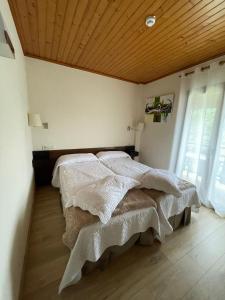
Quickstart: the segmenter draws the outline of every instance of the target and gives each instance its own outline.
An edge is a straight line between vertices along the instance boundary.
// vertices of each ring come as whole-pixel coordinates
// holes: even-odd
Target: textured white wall
[[[4,19],[15,49],[16,55],[16,60],[0,57],[0,158],[0,266],[1,270],[0,275],[0,300],[6,300],[17,299],[18,295],[26,242],[28,225],[32,200],[32,150],[30,129],[27,124],[28,100],[25,67],[25,61],[8,4],[7,0],[0,0],[0,10]]]
[[[133,126],[139,119],[143,109],[142,99],[140,95],[141,86],[102,76],[34,59],[26,58],[28,82],[29,98],[32,112],[40,113],[42,120],[49,123],[49,129],[32,128],[33,145],[34,149],[38,150],[45,146],[56,149],[97,147],[104,146],[118,146],[134,144],[134,131],[127,131],[127,125]]]

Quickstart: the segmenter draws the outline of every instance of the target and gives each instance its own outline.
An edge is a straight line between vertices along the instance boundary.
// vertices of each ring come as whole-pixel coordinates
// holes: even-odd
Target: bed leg
[[[183,225],[186,226],[189,224],[190,224],[191,218],[191,209],[192,208],[189,207],[185,208],[183,219]]]
[[[154,230],[151,228],[150,228],[145,232],[140,234],[139,244],[141,245],[145,245],[143,246],[147,245],[147,246],[155,244],[154,243]]]

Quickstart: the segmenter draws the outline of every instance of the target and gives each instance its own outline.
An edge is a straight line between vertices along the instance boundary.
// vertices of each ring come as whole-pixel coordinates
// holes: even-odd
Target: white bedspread
[[[178,186],[178,179],[176,175],[166,170],[151,168],[145,165],[140,163],[133,160],[129,157],[122,157],[118,158],[107,158],[109,159],[100,158],[100,161],[114,172],[117,174],[130,177],[137,180],[141,183],[140,187],[144,187],[148,189],[153,189],[157,190],[162,191],[168,194],[172,194],[177,197],[181,197],[181,192]]]
[[[194,212],[198,212],[198,208],[200,208],[201,204],[195,186],[192,186],[182,191],[182,197],[178,198],[172,195],[165,195],[159,198],[158,203],[157,201],[157,206],[160,206],[161,210],[166,218],[167,219],[168,219],[173,216],[180,214],[186,207],[192,207]]]
[[[70,256],[66,269],[59,287],[59,293],[66,287],[79,281],[81,277],[81,270],[86,260],[93,262],[97,261],[108,247],[115,245],[124,245],[135,233],[144,232],[151,227],[153,227],[160,237],[160,224],[158,215],[154,207],[153,207],[143,209],[129,212],[122,215],[119,215],[113,218],[106,224],[99,222],[83,228],[80,232],[78,238]]]
[[[174,216],[179,214],[187,207],[191,207],[197,212],[201,204],[200,203],[196,189],[195,185],[189,184],[188,186],[181,189],[181,196],[177,197],[171,194],[162,194],[157,200],[157,211],[160,219],[161,227],[161,241],[163,241],[164,237],[172,233],[172,227],[168,221],[169,217]],[[101,160],[104,165],[117,174],[125,176],[129,176],[138,180],[142,183],[143,174],[146,174],[151,168],[145,165],[140,163],[133,160],[128,157],[123,157],[119,158],[113,158]],[[180,188],[180,182],[184,182],[177,178],[177,183]],[[149,190],[149,194],[151,197],[151,190]],[[146,194],[148,191],[146,188]]]
[[[152,226],[160,237],[161,234],[160,229],[160,223],[156,208],[151,207],[132,211],[126,213],[112,218],[105,224],[100,222],[92,224],[81,229],[74,247],[72,251],[64,274],[59,289],[59,293],[64,288],[79,281],[81,277],[81,270],[84,264],[87,260],[92,262],[97,261],[106,249],[111,246],[124,244],[128,241],[130,237],[136,233],[145,231]],[[62,202],[64,208],[68,206],[72,195],[83,188],[96,183],[96,180],[100,181],[108,177],[115,176],[117,175],[107,168],[98,160],[93,160],[95,161],[79,162],[61,163],[55,167],[52,183],[54,186],[59,187],[62,195]]]
[[[125,176],[128,176],[135,179],[139,181],[142,179],[143,175],[147,173],[147,172],[152,169],[148,166],[141,163],[135,161],[128,157],[123,157],[119,158],[101,159],[99,160],[108,168],[117,174]]]
[[[89,161],[77,163],[78,162],[72,162],[68,164],[64,164],[56,165],[53,173],[52,186],[59,187],[62,197],[62,202],[64,209],[71,199],[71,195],[88,185],[92,184],[98,180],[103,179],[108,176],[114,175],[114,173],[102,164],[96,159],[95,161]]]
[[[69,181],[69,184],[76,185],[76,189],[80,189],[80,188],[97,180],[98,179],[102,179],[106,177],[107,176],[115,174],[114,172],[109,170],[108,168],[101,164],[99,160],[95,159],[97,160],[92,161],[74,162],[62,164],[56,164],[54,170],[53,174],[52,185],[56,187],[61,187],[64,183]]]
[[[118,175],[112,172],[103,165],[97,160],[84,162],[64,161],[60,160],[56,164],[54,171],[52,183],[56,186],[60,185],[60,190],[62,195],[64,208],[67,208],[71,206],[78,207],[89,212],[93,215],[97,215],[103,223],[107,223],[118,204],[120,203],[127,192],[141,183],[129,177]]]
[[[105,178],[97,180],[93,184],[88,184],[77,191],[73,191],[74,189],[71,190],[70,196],[70,200],[67,202],[66,207],[72,206],[81,208],[83,210],[89,211],[93,215],[98,216],[102,223],[107,223],[110,219],[113,213],[117,206],[123,199],[129,190],[139,185],[139,182],[131,178],[114,174],[115,175],[106,176]]]
[[[194,212],[197,212],[201,205],[196,189],[194,185],[183,180],[180,180],[179,185],[182,191],[182,196],[178,198],[172,195],[166,194],[162,194],[156,198],[153,194],[151,190],[144,189],[144,192],[149,195],[153,198],[157,205],[157,211],[159,216],[161,227],[161,240],[163,240],[165,236],[171,234],[171,226],[167,219],[173,216],[178,215],[183,212],[186,207],[191,207]]]

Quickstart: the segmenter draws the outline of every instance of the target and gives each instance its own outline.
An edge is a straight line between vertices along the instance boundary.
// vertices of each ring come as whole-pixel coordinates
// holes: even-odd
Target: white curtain
[[[180,149],[177,164],[176,171],[179,176],[190,181],[196,185],[201,200],[204,205],[215,209],[216,213],[225,218],[225,103],[224,99],[225,87],[225,68],[214,62],[207,71],[202,72],[197,68],[191,78],[182,78],[182,88],[185,92],[187,100],[187,104],[181,139]]]

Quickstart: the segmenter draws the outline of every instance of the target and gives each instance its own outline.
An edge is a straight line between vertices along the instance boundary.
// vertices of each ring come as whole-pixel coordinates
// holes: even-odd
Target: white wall
[[[174,161],[171,159],[174,146],[174,139],[175,127],[177,119],[177,115],[181,81],[178,74],[174,74],[143,86],[143,95],[144,99],[150,96],[157,96],[161,95],[174,93],[175,95],[173,110],[171,115],[166,123],[157,123],[149,122],[145,124],[145,126],[142,137],[141,149],[140,153],[141,161],[153,167],[173,170],[174,166]],[[143,109],[144,112],[144,106]]]
[[[25,67],[25,61],[10,11],[6,0],[0,0],[0,10],[4,19],[16,51],[16,60],[0,57],[0,158],[0,270],[0,299],[3,300],[17,299],[25,250],[25,246],[32,199],[32,174],[31,153],[32,149],[31,144],[31,136],[27,121],[28,102],[27,91]]]
[[[56,149],[82,148],[108,146],[116,146],[129,145],[134,143],[134,131],[127,131],[127,125],[133,125],[140,118],[143,106],[140,95],[141,86],[107,77],[54,64],[35,59],[27,58],[27,68],[28,84],[31,112],[35,112],[40,113],[42,120],[48,122],[49,126],[48,130],[37,128],[32,128],[33,145],[34,149],[38,150],[45,146]]]

